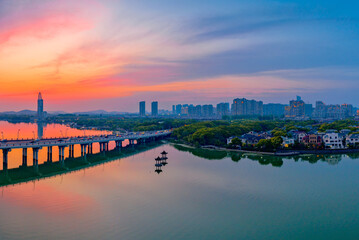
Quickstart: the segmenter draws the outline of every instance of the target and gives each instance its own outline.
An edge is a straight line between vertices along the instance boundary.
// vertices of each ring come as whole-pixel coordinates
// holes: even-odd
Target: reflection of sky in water
[[[323,161],[313,164],[307,161],[284,160],[281,168],[263,164],[245,157],[235,163],[229,156],[219,160],[207,160],[186,152],[177,150],[172,146],[166,145],[132,156],[76,172],[38,181],[4,188],[0,206],[0,234],[7,239],[48,239],[50,235],[55,239],[247,239],[352,239],[359,235],[358,208],[359,193],[356,187],[359,183],[358,168],[358,161],[344,156],[338,165],[331,165]],[[164,148],[169,154],[168,165],[164,166],[162,174],[155,173],[154,159]]]

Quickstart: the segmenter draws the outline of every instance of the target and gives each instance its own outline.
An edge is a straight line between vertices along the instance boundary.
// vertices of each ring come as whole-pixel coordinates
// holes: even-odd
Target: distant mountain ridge
[[[51,111],[47,112],[48,114],[53,115],[67,114],[84,115],[115,115],[130,114],[132,113],[125,112],[111,111],[109,112],[105,110],[96,110],[92,111],[80,112],[67,113],[69,112],[59,111]],[[32,110],[23,110],[19,111],[10,111],[0,112],[0,114],[7,115],[30,115],[32,116],[37,115],[37,112]]]
[[[1,112],[1,114],[14,115],[36,115],[37,113],[36,111],[28,110],[22,110],[17,112],[15,111],[11,111]]]
[[[75,112],[71,114],[81,115],[79,114],[95,115],[114,115],[129,114],[128,112],[123,112],[113,111],[109,112],[105,110],[96,110],[92,111],[80,112]]]

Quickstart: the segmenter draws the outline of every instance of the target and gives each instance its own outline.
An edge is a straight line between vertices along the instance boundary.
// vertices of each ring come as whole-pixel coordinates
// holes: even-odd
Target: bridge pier
[[[100,144],[100,152],[108,151],[109,149],[109,142],[102,142],[98,143]]]
[[[99,142],[100,150],[100,152],[103,152],[103,143],[101,142]]]
[[[74,158],[74,145],[70,145],[69,148],[69,158]]]
[[[27,148],[23,148],[22,151],[22,166],[27,166]]]
[[[40,148],[33,148],[33,167],[37,169],[38,167],[38,153]]]
[[[7,170],[8,168],[8,152],[12,151],[11,150],[10,148],[8,149],[3,149],[3,170]]]
[[[116,149],[119,151],[121,151],[122,147],[122,141],[118,140],[114,142],[116,143]]]
[[[62,164],[64,161],[64,154],[65,146],[58,146],[59,148],[59,160]]]
[[[88,154],[93,154],[93,143],[89,143],[91,144],[88,144]]]
[[[52,162],[52,155],[53,157],[52,150],[52,146],[48,146],[47,157],[47,162]]]
[[[89,145],[85,144],[81,144],[81,157],[84,157],[86,154],[87,146]]]

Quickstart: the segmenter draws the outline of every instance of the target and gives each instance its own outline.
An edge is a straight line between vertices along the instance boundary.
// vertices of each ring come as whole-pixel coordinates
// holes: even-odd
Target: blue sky
[[[72,110],[101,108],[111,110],[137,111],[137,101],[144,100],[149,101],[158,100],[161,108],[168,108],[175,103],[215,103],[239,97],[259,99],[265,102],[277,102],[286,103],[297,95],[301,95],[304,100],[310,103],[320,100],[330,103],[351,103],[358,107],[359,51],[359,32],[358,3],[331,1],[225,1],[194,1],[134,0],[114,1],[78,0],[75,5],[68,0],[56,1],[23,0],[19,1],[0,1],[0,51],[15,56],[9,61],[3,53],[0,59],[0,70],[6,78],[0,79],[4,87],[0,92],[0,101],[13,103],[6,108],[23,108],[38,90],[43,91],[49,109],[59,110],[59,103]],[[30,50],[39,48],[40,43],[48,48],[38,59]],[[19,66],[26,70],[23,76],[9,70]],[[47,29],[55,23],[54,31],[49,33]],[[25,87],[13,89],[14,83]],[[28,61],[32,56],[38,61]],[[39,24],[40,20],[48,25]]]

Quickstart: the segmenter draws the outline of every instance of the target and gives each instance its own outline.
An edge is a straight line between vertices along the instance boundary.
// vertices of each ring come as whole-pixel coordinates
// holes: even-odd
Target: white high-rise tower
[[[43,109],[43,101],[42,97],[41,92],[39,92],[38,97],[37,112],[38,117],[38,121],[43,121],[44,116]]]

